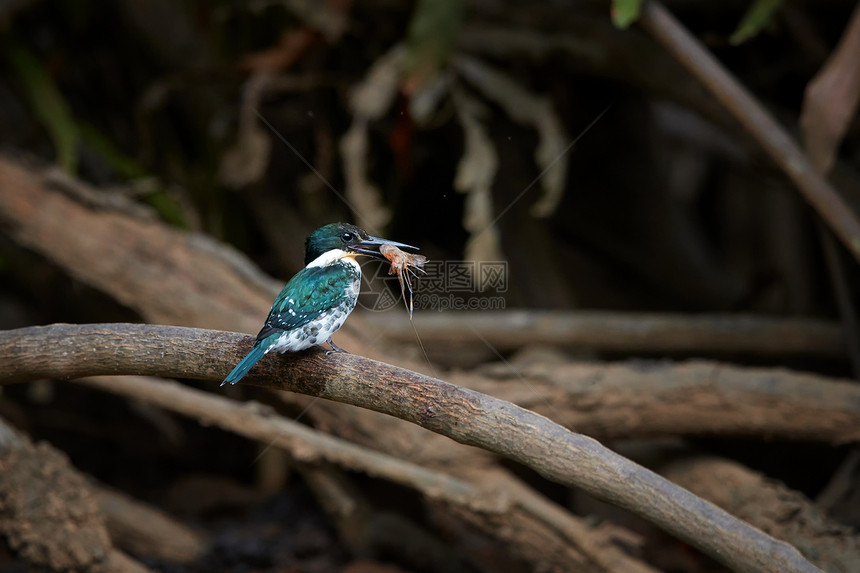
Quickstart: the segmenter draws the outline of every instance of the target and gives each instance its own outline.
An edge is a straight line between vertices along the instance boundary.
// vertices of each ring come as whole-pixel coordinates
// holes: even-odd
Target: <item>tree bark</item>
[[[818,375],[777,368],[742,367],[711,361],[693,360],[676,363],[665,361],[633,361],[606,363],[560,360],[547,357],[532,361],[526,355],[512,363],[494,364],[472,372],[450,374],[450,382],[510,401],[542,414],[571,429],[605,440],[675,437],[727,436],[747,438],[813,441],[838,445],[860,442],[860,386],[849,380],[837,380]]]
[[[347,441],[279,416],[257,403],[239,402],[172,382],[133,376],[100,376],[78,379],[77,383],[155,404],[161,407],[286,450],[305,469],[327,463],[411,488],[421,493],[431,505],[438,504],[474,527],[505,543],[512,553],[523,558],[539,570],[572,570],[643,573],[653,572],[652,568],[630,556],[614,542],[620,538],[626,547],[637,545],[638,537],[609,524],[590,525],[522,485],[505,477],[506,473],[494,468],[475,469],[463,480]],[[316,479],[309,479],[312,488],[326,487],[330,480],[324,475],[322,484],[316,484]],[[352,524],[349,538],[362,524]],[[341,505],[348,506],[356,501],[347,498]],[[330,492],[327,497],[338,497]]]
[[[728,566],[738,571],[817,571],[794,547],[775,539],[606,448],[591,438],[573,433],[539,415],[506,402],[429,377],[357,356],[314,351],[265,359],[246,378],[247,383],[323,397],[390,414],[469,445],[481,447],[524,464],[550,480],[571,487],[578,487],[594,496],[624,508],[648,520]],[[116,325],[59,325],[27,328],[0,333],[0,384],[46,377],[69,378],[106,374],[131,374],[221,380],[250,348],[254,338],[232,333],[157,326],[120,324]]]
[[[790,541],[794,546],[800,548],[826,571],[860,571],[860,538],[848,528],[833,521],[801,494],[734,461],[707,456],[680,459],[658,468],[659,473],[774,536]]]
[[[66,456],[46,443],[34,444],[0,419],[0,532],[12,550],[32,566],[54,571],[90,571],[94,573],[146,573],[150,570],[115,548],[110,538],[96,497],[91,490],[86,478],[70,465]]]
[[[446,348],[489,344],[501,351],[515,350],[530,345],[557,345],[580,351],[615,352],[627,354],[693,354],[697,356],[732,355],[775,357],[803,357],[844,358],[846,354],[844,338],[838,324],[829,321],[797,317],[786,318],[734,315],[685,315],[588,311],[536,311],[506,310],[502,312],[488,311],[448,311],[444,313],[423,313],[417,320],[424,345]],[[379,328],[388,340],[408,340],[412,335],[412,326],[407,319],[392,314],[364,313],[361,319],[370,326]]]

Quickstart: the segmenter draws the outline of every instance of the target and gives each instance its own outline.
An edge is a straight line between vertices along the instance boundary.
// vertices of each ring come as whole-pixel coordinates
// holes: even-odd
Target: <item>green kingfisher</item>
[[[332,346],[330,352],[346,352],[334,344],[331,337],[343,324],[356,305],[361,284],[361,268],[355,258],[360,254],[385,260],[378,248],[385,244],[416,250],[416,247],[371,236],[364,230],[354,225],[345,223],[332,223],[314,231],[306,238],[305,265],[284,287],[274,302],[250,352],[232,371],[221,384],[235,384],[269,351],[292,352],[303,350],[324,342]]]

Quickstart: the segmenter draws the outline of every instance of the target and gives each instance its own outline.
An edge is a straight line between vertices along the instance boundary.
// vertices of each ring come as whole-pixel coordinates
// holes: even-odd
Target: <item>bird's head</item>
[[[309,234],[306,240],[306,248],[305,265],[309,264],[328,251],[339,250],[352,254],[362,254],[381,259],[385,258],[379,253],[379,247],[384,244],[389,244],[402,249],[418,250],[416,247],[372,236],[359,227],[346,223],[333,223],[319,228]]]

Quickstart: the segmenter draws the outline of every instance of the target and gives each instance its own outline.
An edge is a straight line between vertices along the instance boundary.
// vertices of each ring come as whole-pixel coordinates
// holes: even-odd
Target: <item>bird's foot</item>
[[[345,353],[349,354],[349,352],[337,346],[333,341],[331,337],[325,342],[331,346],[332,350],[325,351],[327,355],[334,353]]]

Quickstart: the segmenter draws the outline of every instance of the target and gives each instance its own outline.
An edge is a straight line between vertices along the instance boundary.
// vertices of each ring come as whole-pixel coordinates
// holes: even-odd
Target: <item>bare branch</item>
[[[172,382],[149,377],[123,376],[102,376],[78,379],[77,383],[156,404],[161,407],[286,450],[297,461],[307,467],[325,462],[414,489],[431,501],[440,502],[481,530],[502,541],[516,553],[529,560],[536,569],[623,571],[646,573],[654,570],[620,550],[612,541],[625,535],[618,528],[605,525],[593,527],[521,485],[512,484],[502,471],[491,468],[474,473],[475,479],[467,481],[358,445],[279,416],[256,402],[239,402]],[[528,523],[528,527],[512,527],[512,523]],[[625,539],[626,545],[635,545],[636,540]],[[315,480],[310,480],[312,488],[321,487]],[[355,503],[351,498],[345,505]],[[588,567],[596,563],[602,567]]]
[[[811,204],[853,255],[860,262],[860,224],[851,209],[836,191],[812,165],[807,157],[786,131],[771,115],[710,53],[707,49],[656,0],[650,0],[643,8],[640,21],[644,28],[661,43],[667,50],[711,91],[756,139],[777,165],[790,177],[806,200]]]
[[[500,350],[512,350],[531,344],[539,345],[548,344],[576,349],[626,353],[720,355],[834,357],[844,358],[845,343],[839,326],[833,322],[801,317],[771,317],[747,315],[693,315],[591,311],[529,311],[507,310],[503,312],[483,311],[453,311],[421,314],[419,322],[422,341],[428,346],[439,345],[448,348],[489,343]],[[412,326],[405,317],[376,313],[363,313],[362,320],[370,326],[377,327],[391,340],[408,340],[412,334]]]
[[[189,564],[199,559],[208,549],[208,537],[173,519],[162,511],[102,484],[91,481],[90,486],[105,517],[105,525],[114,545],[134,555],[155,557],[168,562]]]
[[[320,351],[264,359],[246,379],[251,384],[300,392],[375,410],[412,422],[465,444],[483,448],[525,464],[552,481],[586,491],[597,498],[630,510],[734,569],[744,571],[818,571],[791,546],[774,539],[685,490],[618,455],[591,438],[571,432],[543,417],[501,400],[422,375],[354,355],[326,355]],[[121,324],[113,325],[59,325],[27,328],[0,333],[0,384],[42,378],[68,378],[106,374],[131,374],[221,380],[250,347],[254,339],[233,333],[160,326]]]
[[[605,440],[674,436],[725,436],[822,442],[836,445],[860,442],[860,386],[853,382],[778,368],[750,368],[709,361],[692,360],[679,363],[648,361],[633,361],[605,364],[586,361],[530,360],[525,356],[513,364],[494,364],[482,368],[480,374],[458,373],[451,375],[451,382],[507,400],[537,412],[580,432]]]
[[[822,174],[827,174],[835,162],[837,151],[860,103],[860,62],[856,57],[860,50],[860,5],[857,5],[836,50],[828,59],[826,63],[807,86],[800,121],[806,147],[812,162]]]
[[[151,571],[117,549],[111,542],[99,504],[84,476],[71,466],[66,456],[46,443],[35,445],[0,419],[0,534],[12,549],[34,567],[55,571],[90,571],[94,573],[143,573]]]
[[[802,549],[827,571],[860,571],[860,537],[852,533],[851,529],[832,520],[803,495],[777,482],[734,461],[708,456],[699,456],[676,460],[658,470],[663,475],[773,535],[789,540],[797,547]]]

